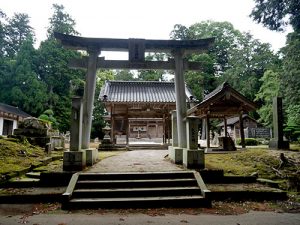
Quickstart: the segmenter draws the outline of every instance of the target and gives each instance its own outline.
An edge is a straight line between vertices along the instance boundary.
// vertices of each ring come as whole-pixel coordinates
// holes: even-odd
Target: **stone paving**
[[[104,159],[99,162],[84,172],[144,172],[144,171],[148,172],[171,171],[180,171],[185,169],[182,166],[176,165],[170,162],[166,157],[168,154],[168,150],[136,150],[132,151],[124,152],[118,155]]]

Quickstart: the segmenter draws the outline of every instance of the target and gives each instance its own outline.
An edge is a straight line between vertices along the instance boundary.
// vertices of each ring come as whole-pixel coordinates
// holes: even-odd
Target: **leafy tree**
[[[255,101],[256,101],[262,105],[258,110],[258,114],[260,115],[260,120],[258,121],[264,124],[264,125],[269,127],[272,125],[273,119],[273,114],[272,110],[273,98],[279,95],[279,88],[280,84],[279,79],[279,73],[271,70],[267,70],[264,74],[262,78],[259,80],[263,83],[262,84],[257,94],[256,95]]]
[[[64,7],[54,4],[53,6],[54,12],[50,20],[50,24],[48,28],[48,38],[46,41],[42,42],[38,50],[39,58],[39,67],[38,69],[40,78],[47,85],[48,99],[47,108],[52,109],[59,125],[58,126],[61,131],[65,131],[69,129],[70,116],[71,110],[71,81],[79,79],[84,79],[84,74],[82,70],[73,70],[69,68],[68,63],[70,59],[80,57],[80,54],[71,50],[65,49],[54,39],[53,32],[61,32],[67,34],[79,34],[74,30],[75,22],[69,14],[64,11]]]
[[[234,28],[232,24],[228,22],[202,21],[204,22],[196,23],[187,28],[182,25],[175,25],[174,29],[171,33],[171,38],[176,39],[184,40],[185,39],[198,39],[209,38],[214,37],[215,39],[214,45],[212,47],[209,51],[210,57],[214,60],[215,74],[218,75],[222,74],[225,70],[229,67],[228,62],[231,56],[231,50],[236,49],[239,44],[242,37],[242,33]]]
[[[105,83],[105,81],[110,80],[114,80],[115,76],[115,72],[112,70],[99,70],[98,69],[97,74],[96,93],[97,94],[99,95],[101,88]],[[98,96],[97,97],[98,99]]]
[[[47,95],[45,85],[39,78],[35,70],[35,67],[37,59],[37,53],[33,46],[33,42],[31,38],[28,38],[22,45],[20,50],[17,55],[15,63],[13,64],[11,73],[12,77],[11,89],[5,90],[9,92],[10,98],[6,100],[12,104],[17,106],[21,108],[32,115],[36,116],[43,111],[45,105],[47,101]]]
[[[251,100],[253,100],[261,85],[261,79],[263,75],[266,70],[271,68],[277,59],[271,50],[270,44],[262,43],[256,39],[253,38],[251,34],[245,32],[240,40],[239,48],[232,49],[231,54],[229,61],[230,68],[226,70],[220,80],[225,80],[229,82],[234,88],[238,90],[248,98]]]
[[[137,80],[136,79],[135,77],[134,79],[134,74],[129,70],[117,70],[115,74],[114,80],[127,81]]]
[[[64,9],[65,9],[63,5],[53,4],[52,9],[53,7],[54,12],[52,16],[49,20],[50,22],[50,26],[49,26],[47,31],[48,33],[48,37],[53,37],[54,32],[57,32],[65,34],[74,35],[79,35],[79,34],[75,29],[76,22],[75,21],[69,14],[64,11]]]
[[[208,52],[206,56],[202,56],[201,62],[204,66],[202,73],[188,72],[186,78],[187,84],[198,98],[202,99],[201,95],[211,91],[217,86],[217,83],[227,81],[236,89],[244,94],[252,100],[255,98],[255,93],[258,91],[261,84],[260,79],[265,71],[272,66],[276,58],[271,50],[269,44],[264,44],[253,38],[251,34],[247,33],[243,33],[235,29],[231,23],[227,22],[204,21],[199,23],[194,24],[187,28],[181,25],[176,25],[170,36],[175,39],[199,39],[211,37],[215,37],[215,41],[213,46]]]
[[[291,125],[293,124],[299,126],[300,126],[300,120],[299,122],[300,114],[299,110],[300,106],[300,66],[299,62],[300,58],[300,33],[294,32],[288,35],[287,45],[282,49],[283,57],[283,69],[280,78],[284,104],[287,110],[287,123]]]
[[[0,8],[0,57],[1,59],[4,55],[5,51],[6,39],[5,41],[6,33],[6,23],[5,25],[6,19],[6,15]]]
[[[256,21],[262,24],[271,30],[283,31],[287,24],[292,25],[294,32],[288,34],[287,39],[286,46],[281,49],[281,52],[283,56],[283,65],[279,74],[280,90],[283,96],[284,105],[287,115],[287,121],[288,129],[293,130],[293,127],[300,127],[299,115],[300,113],[300,89],[299,91],[300,83],[300,68],[299,64],[300,54],[300,0],[255,0],[256,5],[250,16]]]
[[[205,95],[211,92],[216,86],[216,77],[212,74],[214,73],[213,64],[214,62],[212,58],[207,54],[202,54],[198,55],[194,55],[191,57],[191,61],[195,61],[200,62],[202,66],[202,70],[197,72],[193,71],[188,71],[185,75],[185,79],[187,86],[191,89],[197,100],[202,100],[204,96]]]
[[[99,137],[97,138],[102,138],[104,134],[103,135],[102,129],[105,125],[105,120],[104,122],[103,116],[105,115],[105,111],[104,104],[99,100],[99,96],[101,88],[102,88],[105,83],[106,80],[113,80],[114,76],[114,72],[111,70],[102,70],[97,72],[97,81],[96,86],[95,97],[93,113],[93,117],[91,133],[91,137],[94,138]]]
[[[165,75],[165,71],[161,70],[139,70],[138,73],[138,80],[145,81],[163,81],[165,80],[164,73]],[[145,58],[146,61],[164,61],[166,57],[166,55],[157,53],[151,54],[149,53]]]
[[[300,0],[255,0],[255,6],[250,15],[254,21],[261,23],[269,29],[272,30],[282,31],[287,24],[291,24],[296,32],[300,30]]]
[[[47,122],[51,124],[52,129],[56,129],[58,124],[57,123],[56,119],[54,117],[54,112],[50,109],[48,109],[44,111],[38,118]]]
[[[6,48],[6,54],[11,58],[15,56],[19,50],[23,42],[28,38],[33,38],[34,34],[33,32],[33,28],[29,25],[29,16],[26,14],[21,13],[17,14],[15,13],[13,17],[12,18],[8,20],[8,24],[6,27],[6,43],[7,41]]]

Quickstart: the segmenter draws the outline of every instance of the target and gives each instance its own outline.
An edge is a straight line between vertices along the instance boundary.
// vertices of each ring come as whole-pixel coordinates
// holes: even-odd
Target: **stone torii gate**
[[[55,38],[60,41],[63,46],[70,49],[87,51],[88,56],[76,59],[70,62],[70,66],[76,68],[86,68],[87,70],[85,87],[83,101],[82,134],[81,146],[78,146],[78,151],[89,149],[93,107],[96,82],[96,73],[97,69],[152,69],[175,70],[176,111],[177,137],[173,136],[173,140],[177,138],[178,142],[174,147],[181,149],[187,148],[186,115],[187,110],[185,94],[184,72],[188,70],[201,70],[201,64],[198,62],[192,62],[188,61],[183,57],[187,54],[205,52],[213,43],[215,39],[211,38],[196,40],[157,40],[135,39],[120,39],[98,38],[90,38],[54,33]],[[129,53],[129,60],[107,60],[103,57],[98,57],[101,51],[124,51]],[[174,58],[167,61],[145,61],[145,52],[156,52],[171,53]],[[79,167],[85,167],[84,162]],[[80,161],[84,161],[84,156]],[[71,158],[74,159],[73,155]]]

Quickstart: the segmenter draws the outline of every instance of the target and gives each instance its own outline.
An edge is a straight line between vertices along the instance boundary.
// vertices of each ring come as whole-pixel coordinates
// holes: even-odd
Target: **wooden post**
[[[130,145],[129,144],[129,141],[130,127],[128,115],[128,108],[127,106],[126,113],[126,122],[127,126],[126,127],[126,146]]]
[[[115,125],[114,116],[114,104],[112,104],[111,107],[111,133],[110,131],[111,138],[111,142],[115,144],[114,141],[114,123]]]
[[[166,121],[165,115],[164,113],[163,116],[163,144],[167,143],[166,142],[166,126],[165,119]]]
[[[224,129],[225,135],[223,136],[227,137],[227,119],[225,115],[224,118]]]
[[[210,128],[209,121],[209,117],[207,114],[206,121],[206,134],[207,144],[207,148],[210,148]]]
[[[241,144],[242,148],[245,148],[246,147],[245,142],[244,128],[243,125],[243,111],[241,111],[239,115],[239,119],[240,131]]]

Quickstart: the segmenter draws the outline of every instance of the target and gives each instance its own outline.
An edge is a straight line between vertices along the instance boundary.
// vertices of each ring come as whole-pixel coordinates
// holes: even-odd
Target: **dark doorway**
[[[11,135],[13,131],[13,121],[9,120],[5,120],[4,118],[3,125],[3,135]]]

